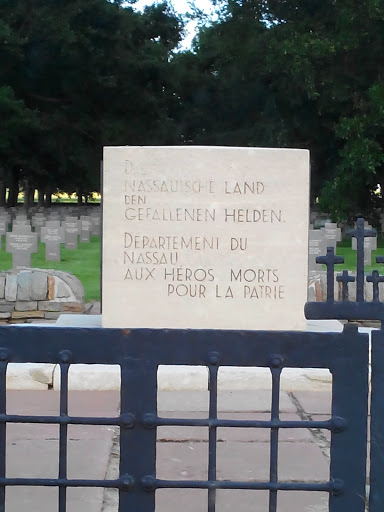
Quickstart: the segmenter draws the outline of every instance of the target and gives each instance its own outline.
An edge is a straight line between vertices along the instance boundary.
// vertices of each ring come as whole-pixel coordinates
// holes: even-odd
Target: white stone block
[[[68,385],[68,390],[85,390],[100,391],[119,390],[121,381],[120,374],[120,367],[117,365],[101,365],[97,364],[93,365],[77,364],[75,365],[71,365],[69,370]],[[53,389],[58,390],[60,389],[60,367],[57,365],[54,372],[53,385]]]
[[[7,373],[6,384],[8,389],[27,390],[47,390],[53,383],[53,374],[55,366],[54,364],[34,363],[9,363],[7,369]]]
[[[158,384],[159,390],[165,391],[180,390],[208,390],[208,371],[207,367],[199,366],[170,366],[160,365],[158,371]]]

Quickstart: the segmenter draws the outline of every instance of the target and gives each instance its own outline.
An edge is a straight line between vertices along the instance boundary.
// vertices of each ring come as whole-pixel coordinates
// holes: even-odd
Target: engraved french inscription
[[[103,223],[103,327],[237,329],[251,330],[270,329],[292,330],[305,328],[304,312],[307,290],[309,156],[306,150],[202,147],[128,147],[105,147],[104,158]]]

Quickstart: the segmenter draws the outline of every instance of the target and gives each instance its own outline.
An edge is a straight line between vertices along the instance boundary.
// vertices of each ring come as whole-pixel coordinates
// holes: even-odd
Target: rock
[[[60,271],[55,271],[55,274],[65,282],[70,288],[76,298],[77,301],[82,302],[84,301],[84,289],[79,279],[74,276],[75,275],[70,274]]]
[[[48,288],[48,277],[46,272],[33,271],[31,277],[31,300],[46,300],[47,296]]]
[[[17,274],[9,274],[6,276],[5,295],[5,300],[10,301],[16,301],[17,295]]]
[[[0,303],[0,312],[5,313],[11,312],[14,311],[14,303]]]
[[[75,303],[63,303],[63,311],[74,312],[79,312],[79,313],[83,312],[84,307],[83,304]]]
[[[5,276],[0,276],[0,299],[4,299],[5,293]]]
[[[38,305],[38,309],[45,311],[55,312],[59,312],[62,311],[63,307],[63,303],[59,303],[54,301],[39,301]]]
[[[16,311],[12,312],[11,317],[12,319],[31,318],[44,318],[45,314],[44,315],[44,311],[35,310],[33,311]]]
[[[54,300],[55,294],[55,281],[54,277],[50,275],[49,277],[48,275],[48,300]]]
[[[29,301],[31,298],[31,273],[28,269],[28,271],[20,271],[17,276],[17,301]]]
[[[71,291],[69,287],[62,279],[58,278],[56,280],[56,287],[55,294],[57,298],[67,298],[71,296]]]
[[[17,271],[13,270],[0,273],[0,296],[1,294],[1,283],[3,283],[4,298],[0,298],[0,314],[4,313],[0,321],[13,323],[35,318],[39,318],[47,320],[57,319],[60,313],[83,313],[84,309],[83,299],[84,295],[83,287],[78,279],[64,272],[54,270],[32,269],[24,269]],[[83,297],[79,301],[77,297]]]
[[[17,301],[15,304],[15,311],[30,311],[37,310],[37,301]]]

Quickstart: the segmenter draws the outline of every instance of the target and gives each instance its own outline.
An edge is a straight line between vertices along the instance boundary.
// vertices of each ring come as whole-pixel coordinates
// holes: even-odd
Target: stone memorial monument
[[[31,253],[37,253],[37,235],[31,231],[30,225],[15,225],[12,232],[6,233],[6,252],[12,253],[12,268],[27,267],[31,267]]]
[[[105,147],[104,158],[103,223],[103,326],[136,328],[257,329],[305,329],[304,309],[307,293],[309,180],[309,154],[307,150],[213,147],[127,147]]]
[[[46,244],[46,255],[44,259],[54,261],[61,261],[61,244],[65,242],[65,235],[64,228],[60,226],[60,221],[47,221],[45,227],[41,227],[41,242]]]

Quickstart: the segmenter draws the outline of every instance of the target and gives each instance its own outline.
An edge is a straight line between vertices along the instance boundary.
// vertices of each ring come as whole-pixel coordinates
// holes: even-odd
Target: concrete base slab
[[[59,442],[59,426],[50,424],[7,424],[6,471],[7,477],[19,477],[58,478]],[[75,425],[68,428],[68,478],[105,479],[115,428],[106,426]],[[8,487],[6,491],[6,512],[19,512],[23,510],[36,510],[47,512],[58,510],[58,488],[20,487]],[[58,411],[59,395],[53,391],[7,391],[7,412],[11,414],[56,415]],[[70,413],[75,414],[103,416],[116,416],[118,408],[118,394],[109,394],[86,392],[69,393]],[[67,510],[73,512],[101,512],[103,503],[103,489],[79,488],[67,490]]]
[[[58,477],[59,426],[50,424],[13,424],[7,426],[7,476]],[[220,479],[269,480],[269,429],[218,428],[217,475]],[[157,461],[157,477],[184,480],[192,478],[207,478],[208,458],[208,433],[206,428],[186,427],[158,428]],[[118,470],[118,446],[113,460],[110,455],[116,430],[113,426],[70,425],[68,429],[68,475],[73,478],[116,478]],[[329,460],[315,434],[307,429],[283,429],[279,437],[279,479],[310,482],[329,480]],[[270,391],[234,391],[220,390],[218,399],[219,417],[238,419],[270,419]],[[329,411],[330,399],[329,393],[300,391],[293,393],[281,392],[281,420],[298,420],[312,415],[316,419],[325,418]],[[162,417],[207,417],[208,391],[165,391],[159,393],[159,409]],[[7,391],[7,412],[11,414],[58,415],[60,394],[55,391],[11,391]],[[95,416],[116,416],[119,408],[119,393],[115,391],[101,392],[71,391],[69,395],[69,411],[70,415]],[[18,512],[25,509],[47,512],[58,509],[58,492],[56,488],[9,488],[6,493],[6,512]],[[118,492],[99,489],[68,489],[68,512],[118,512]],[[207,491],[195,490],[162,490],[156,492],[156,512],[202,512],[207,510]],[[216,511],[221,512],[248,512],[252,510],[268,510],[269,493],[265,491],[218,491]],[[326,512],[328,508],[328,493],[283,492],[278,492],[278,512]],[[111,459],[116,463],[111,471]]]
[[[7,378],[6,380],[8,389],[24,389],[47,390],[52,385],[53,379],[53,374],[55,366],[54,364],[18,363],[10,363],[7,368]]]
[[[70,366],[68,378],[68,388],[71,390],[107,391],[120,389],[120,367],[117,365],[93,365],[77,364]],[[60,366],[58,365],[54,368],[53,379],[53,389],[58,390],[60,389]]]

